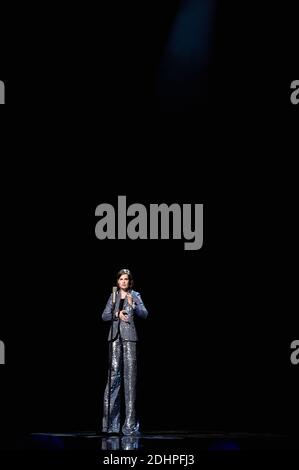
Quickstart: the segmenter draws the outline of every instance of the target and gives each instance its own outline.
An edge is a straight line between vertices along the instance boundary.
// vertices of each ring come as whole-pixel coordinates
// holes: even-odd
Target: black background
[[[7,33],[0,77],[6,84],[7,97],[2,140],[7,144],[3,167],[2,199],[4,292],[1,319],[1,338],[6,344],[7,364],[1,368],[1,425],[13,432],[94,430],[100,427],[103,393],[107,369],[107,327],[99,320],[120,267],[130,268],[151,316],[140,327],[139,410],[143,429],[183,429],[245,431],[295,432],[298,419],[298,369],[290,363],[290,342],[296,338],[295,278],[292,272],[297,260],[294,150],[296,109],[289,101],[289,85],[296,76],[296,32],[293,6],[254,6],[247,2],[238,5],[218,3],[213,34],[213,51],[203,76],[192,82],[192,99],[170,99],[157,93],[157,70],[179,2],[156,3],[115,13],[116,4],[102,7],[102,12],[53,10],[39,13],[38,21],[19,26],[21,11],[14,29]],[[96,205],[105,202],[116,205],[118,195],[126,195],[129,203],[204,203],[204,247],[198,251],[184,251],[181,241],[98,241],[94,234]]]

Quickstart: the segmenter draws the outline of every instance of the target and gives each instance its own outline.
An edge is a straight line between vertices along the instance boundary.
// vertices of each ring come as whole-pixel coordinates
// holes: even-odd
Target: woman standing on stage
[[[122,433],[125,435],[134,435],[138,434],[139,424],[137,420],[135,407],[136,397],[137,361],[136,348],[138,339],[134,321],[135,317],[139,317],[144,319],[148,316],[148,312],[143,303],[140,294],[132,289],[133,285],[133,278],[131,272],[127,269],[121,269],[117,275],[117,291],[114,299],[112,293],[109,299],[102,315],[103,321],[111,321],[111,325],[108,337],[109,345],[109,360],[108,381],[105,389],[104,398],[104,408],[102,426],[102,431],[109,433],[120,433],[120,397],[122,378],[124,378],[125,412],[126,414],[125,421],[122,427]]]

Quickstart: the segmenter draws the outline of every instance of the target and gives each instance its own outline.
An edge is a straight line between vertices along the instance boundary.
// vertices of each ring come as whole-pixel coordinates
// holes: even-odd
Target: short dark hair
[[[131,289],[133,287],[134,283],[133,277],[130,270],[128,269],[121,269],[117,274],[117,286],[120,277],[125,274],[128,275],[129,283],[129,288]]]

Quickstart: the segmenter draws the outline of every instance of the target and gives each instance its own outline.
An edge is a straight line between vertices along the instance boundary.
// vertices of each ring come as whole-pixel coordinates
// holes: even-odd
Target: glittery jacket
[[[103,321],[110,321],[113,314],[113,322],[108,335],[108,341],[111,341],[111,335],[112,333],[112,342],[117,338],[119,333],[122,340],[127,341],[137,341],[138,339],[134,321],[134,317],[136,316],[144,319],[148,316],[148,312],[144,305],[139,293],[131,289],[130,294],[132,295],[133,303],[132,307],[128,302],[126,297],[124,300],[123,308],[127,313],[129,322],[122,321],[115,315],[119,309],[119,305],[121,297],[118,291],[116,295],[116,300],[114,310],[113,308],[112,297],[112,293],[110,296],[107,303],[105,308],[102,314]]]

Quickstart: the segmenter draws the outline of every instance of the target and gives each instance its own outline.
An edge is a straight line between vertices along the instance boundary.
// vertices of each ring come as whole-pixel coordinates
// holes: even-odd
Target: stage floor
[[[153,430],[155,431],[143,433],[136,437],[100,435],[94,432],[60,432],[54,433],[38,432],[16,437],[6,449],[0,453],[0,459],[5,459],[12,463],[32,464],[49,466],[78,464],[94,468],[100,465],[118,465],[130,468],[150,464],[189,467],[206,462],[219,464],[223,462],[234,463],[284,463],[292,463],[299,458],[299,439],[295,436],[290,437],[284,434],[231,432],[197,432],[185,430],[173,431]]]
[[[27,436],[23,442],[23,446],[28,449],[79,449],[116,450],[135,450],[142,449],[150,451],[163,450],[172,450],[178,448],[188,450],[195,449],[204,451],[225,450],[231,451],[252,450],[285,450],[298,448],[299,445],[296,439],[283,434],[257,433],[223,433],[180,431],[157,431],[142,433],[139,437],[134,437],[97,434],[95,432],[53,433],[33,433]],[[18,444],[22,447],[22,441]]]

